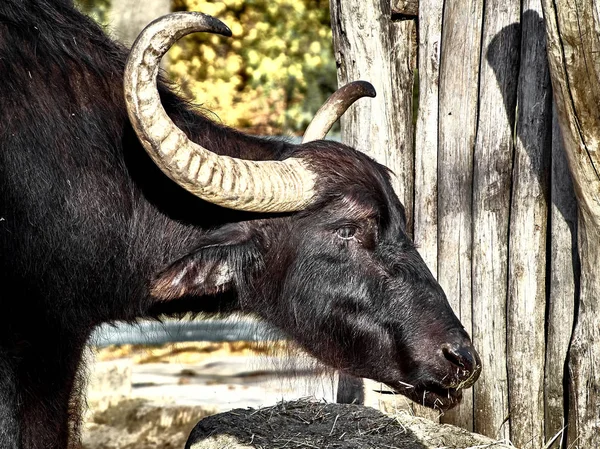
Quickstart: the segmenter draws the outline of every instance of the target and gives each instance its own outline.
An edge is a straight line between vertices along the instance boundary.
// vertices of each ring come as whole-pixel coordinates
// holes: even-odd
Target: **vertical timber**
[[[476,134],[480,57],[483,11],[483,0],[447,0],[444,5],[440,67],[439,104],[438,193],[437,205],[438,211],[438,279],[445,292],[452,307],[469,334],[473,336],[472,315],[472,284],[471,271],[472,249],[472,194],[473,150]],[[467,390],[458,411],[452,412],[451,421],[467,427],[472,427],[472,390]]]
[[[504,423],[509,414],[507,359],[497,354],[506,354],[507,319],[506,312],[511,176],[513,160],[513,132],[515,124],[520,36],[520,2],[516,0],[507,1],[495,0],[485,2],[477,134],[475,146],[473,202],[473,278],[474,340],[481,349],[483,369],[480,382],[475,389],[475,402],[476,430],[500,439],[507,438],[509,423]]]
[[[583,448],[600,447],[600,328],[598,318],[600,314],[600,222],[600,57],[600,13],[598,5],[594,0],[542,0],[543,10],[546,25],[547,51],[555,103],[566,155],[578,203],[578,225],[577,232],[580,263],[580,280],[574,330],[568,357],[569,387],[569,412],[568,447]]]
[[[392,8],[388,2],[369,0],[365,6],[365,0],[330,0],[331,21],[336,62],[338,69],[338,84],[344,85],[351,81],[363,79],[372,83],[377,93],[376,98],[358,102],[341,118],[342,138],[344,143],[366,153],[393,171],[392,183],[407,212],[407,227],[411,235],[413,226],[414,170],[414,138],[412,93],[414,80],[415,52],[415,20],[392,21]],[[341,385],[358,385],[356,381],[341,376]],[[338,392],[348,395],[348,391]]]
[[[452,306],[472,337],[483,361],[483,374],[458,409],[449,412],[441,419],[498,439],[509,439],[520,449],[600,447],[600,270],[600,57],[600,3],[589,0],[421,0],[418,5],[419,100],[413,163],[410,103],[412,55],[400,48],[412,45],[407,32],[413,21],[389,22],[386,2],[331,0],[334,35],[340,83],[362,78],[374,82],[379,98],[372,103],[363,102],[347,115],[342,126],[345,142],[370,154],[400,175],[395,186],[402,201],[414,212],[414,237],[421,254],[442,285]],[[392,0],[391,18],[414,17],[416,1]],[[569,423],[565,435],[548,444]],[[553,120],[551,95],[554,90],[555,112]],[[414,170],[414,181],[403,178]]]
[[[383,2],[369,0],[366,6],[364,0],[330,0],[335,57],[338,68],[338,79],[340,86],[355,80],[363,79],[372,83],[378,93],[375,99],[359,102],[342,117],[342,142],[368,154],[389,167],[395,174],[393,185],[409,216],[409,222],[412,223],[414,152],[412,114],[412,90],[414,73],[414,21],[391,22],[391,6]]]
[[[419,4],[419,15],[418,70],[419,82],[418,113],[416,125],[415,148],[415,181],[414,240],[424,260],[435,277],[437,277],[438,241],[437,224],[437,211],[438,131],[439,121],[438,112],[440,51],[441,47],[441,30],[443,3],[437,0],[421,0]]]
[[[552,123],[552,103],[540,0],[524,0],[521,26],[522,32],[521,58],[518,93],[518,117],[516,127],[509,249],[509,269],[507,314],[507,357],[508,361],[510,418],[514,424],[511,428],[511,440],[517,447],[525,449],[538,449],[545,445],[544,424],[545,314],[546,310],[546,236],[548,225],[549,174],[551,153]]]
[[[553,119],[552,143],[551,195],[550,226],[550,278],[548,303],[545,378],[545,438],[548,442],[558,434],[566,434],[562,431],[566,424],[565,405],[564,377],[569,345],[574,321],[575,308],[578,292],[576,288],[579,270],[579,263],[577,249],[577,204],[565,155],[556,112],[554,108]],[[562,444],[566,447],[564,438],[558,437],[551,448],[556,449]]]

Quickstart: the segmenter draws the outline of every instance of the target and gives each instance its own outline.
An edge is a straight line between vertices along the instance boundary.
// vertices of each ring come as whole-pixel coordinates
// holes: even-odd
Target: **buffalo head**
[[[430,407],[449,408],[459,403],[462,388],[472,386],[480,373],[480,360],[466,332],[450,307],[442,289],[431,274],[407,234],[405,210],[392,189],[389,170],[363,154],[341,144],[317,140],[294,146],[270,160],[243,160],[222,155],[193,142],[171,121],[162,107],[156,85],[159,59],[175,40],[191,31],[205,31],[228,35],[228,28],[214,18],[195,13],[174,14],[151,24],[137,39],[128,62],[125,78],[126,94],[130,117],[142,144],[162,171],[187,190],[208,201],[228,208],[253,212],[242,219],[217,226],[205,234],[202,241],[184,257],[173,262],[155,277],[151,294],[160,301],[234,293],[241,309],[254,312],[288,333],[308,351],[331,366],[348,373],[384,382],[398,391]]]

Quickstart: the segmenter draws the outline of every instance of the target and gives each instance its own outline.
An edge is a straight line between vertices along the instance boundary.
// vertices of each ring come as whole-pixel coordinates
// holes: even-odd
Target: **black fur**
[[[318,200],[306,210],[295,214],[261,215],[226,210],[206,203],[182,190],[156,168],[137,141],[126,115],[122,91],[125,49],[105,36],[101,29],[65,0],[1,0],[0,5],[0,277],[0,448],[62,448],[77,444],[79,398],[78,381],[82,350],[92,330],[100,323],[191,311],[226,312],[240,309],[257,314],[281,328],[317,357],[341,370],[386,382],[411,397],[442,408],[456,404],[460,395],[449,388],[477,374],[479,362],[468,337],[406,234],[403,208],[391,188],[386,169],[365,156],[342,145],[320,141],[301,146],[248,136],[211,121],[176,95],[164,82],[160,88],[165,109],[189,136],[217,153],[257,160],[286,158],[291,155],[306,158],[318,176]]]

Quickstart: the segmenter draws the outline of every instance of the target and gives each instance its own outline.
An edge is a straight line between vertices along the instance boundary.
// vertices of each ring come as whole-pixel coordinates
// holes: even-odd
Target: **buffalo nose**
[[[459,372],[459,377],[463,380],[469,379],[473,376],[476,381],[477,377],[472,375],[480,370],[480,363],[478,354],[470,343],[462,345],[446,343],[442,345],[442,351],[445,358],[451,363],[460,369]]]

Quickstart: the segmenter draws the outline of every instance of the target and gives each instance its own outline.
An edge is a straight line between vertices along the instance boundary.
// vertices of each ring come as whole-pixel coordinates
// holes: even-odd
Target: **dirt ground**
[[[183,449],[191,431],[198,421],[205,417],[213,414],[215,410],[209,410],[204,407],[182,406],[172,403],[156,402],[138,398],[122,398],[109,403],[90,402],[90,411],[84,426],[82,438],[82,449]]]
[[[86,449],[136,449],[183,448],[189,434],[196,423],[205,416],[241,407],[269,407],[281,401],[313,396],[333,401],[334,393],[334,382],[331,374],[320,370],[309,358],[300,355],[285,342],[266,343],[234,342],[230,343],[180,343],[158,346],[114,346],[95,351],[89,357],[90,384],[88,394],[88,407],[83,432],[83,444]]]

